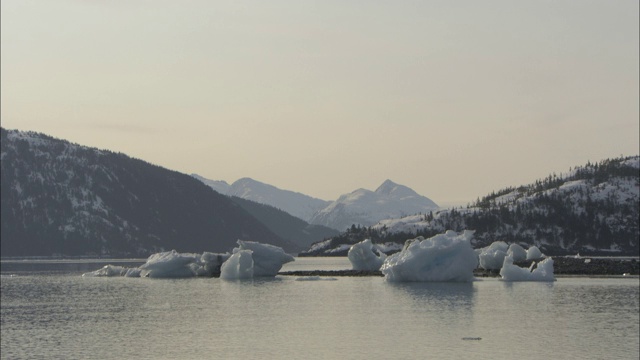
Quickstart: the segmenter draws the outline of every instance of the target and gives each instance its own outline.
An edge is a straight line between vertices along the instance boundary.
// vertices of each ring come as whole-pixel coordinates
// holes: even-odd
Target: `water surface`
[[[430,283],[392,284],[379,277],[347,277],[310,281],[288,276],[242,281],[227,281],[215,278],[171,279],[125,278],[82,278],[81,273],[98,269],[105,264],[84,260],[61,262],[3,262],[1,280],[1,359],[38,358],[94,359],[139,358],[157,359],[234,358],[265,359],[303,358],[308,359],[421,359],[425,358],[534,359],[549,357],[568,359],[637,359],[639,355],[639,278],[560,278],[555,283],[509,283],[494,279],[485,279],[471,283]],[[347,258],[297,258],[295,263],[286,264],[282,271],[349,269]]]

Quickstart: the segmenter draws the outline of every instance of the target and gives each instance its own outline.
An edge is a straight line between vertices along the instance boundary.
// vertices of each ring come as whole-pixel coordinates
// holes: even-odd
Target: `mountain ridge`
[[[226,252],[233,248],[237,239],[265,242],[291,250],[298,248],[276,235],[238,205],[191,176],[157,166],[119,153],[82,146],[34,132],[1,129],[1,215],[2,256],[85,256],[142,257],[156,252],[174,249],[185,252]]]
[[[507,188],[488,194],[466,207],[446,209],[392,219],[385,219],[370,227],[352,227],[338,236],[313,244],[311,248],[300,254],[310,256],[344,256],[350,245],[368,238],[384,248],[399,250],[405,240],[420,236],[429,237],[447,230],[475,230],[473,245],[477,248],[488,246],[491,242],[499,240],[527,246],[536,245],[549,255],[586,254],[638,256],[640,231],[640,157],[636,156],[607,159],[595,164],[588,163],[570,170],[568,174],[558,176],[554,174],[528,185]]]

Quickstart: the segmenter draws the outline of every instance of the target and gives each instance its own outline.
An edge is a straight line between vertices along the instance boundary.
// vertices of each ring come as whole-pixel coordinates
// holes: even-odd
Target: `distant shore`
[[[553,257],[554,265],[554,274],[558,276],[566,275],[571,276],[638,276],[640,273],[640,261],[633,259],[574,257]],[[349,276],[353,277],[370,276],[384,276],[380,271],[338,270],[311,270],[309,271],[289,271],[277,273],[280,275],[287,276],[323,276],[332,277]],[[474,271],[475,277],[499,277],[499,270],[486,270],[479,268]],[[533,261],[516,262],[518,266],[528,268]]]

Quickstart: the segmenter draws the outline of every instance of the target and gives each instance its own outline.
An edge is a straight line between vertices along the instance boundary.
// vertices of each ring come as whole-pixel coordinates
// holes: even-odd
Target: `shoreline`
[[[582,277],[615,278],[638,278],[640,274],[640,261],[633,259],[597,258],[583,257],[552,257],[554,264],[554,276],[559,277]],[[289,271],[279,272],[278,275],[307,277],[312,276],[339,277],[385,276],[379,271],[367,271],[346,269],[348,270],[319,270],[297,271]],[[479,278],[496,277],[500,277],[499,270],[488,270],[477,268],[474,272],[474,277]],[[538,259],[514,263],[515,265],[525,268],[529,268],[532,262],[537,262],[543,259]]]

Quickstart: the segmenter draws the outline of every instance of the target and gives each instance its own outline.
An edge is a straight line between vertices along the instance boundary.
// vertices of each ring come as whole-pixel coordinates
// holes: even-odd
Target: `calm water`
[[[537,359],[549,357],[567,359],[638,359],[640,343],[639,318],[639,278],[560,278],[556,283],[508,283],[493,279],[466,284],[449,283],[389,284],[379,277],[349,278],[344,277],[318,281],[300,281],[295,277],[278,276],[274,280],[232,281],[208,278],[181,279],[115,278],[82,278],[81,273],[98,269],[105,264],[89,261],[3,261],[1,281],[1,359],[51,358],[68,359],[243,359],[463,359]],[[285,266],[282,271],[345,269],[351,268],[346,258],[301,258]]]

